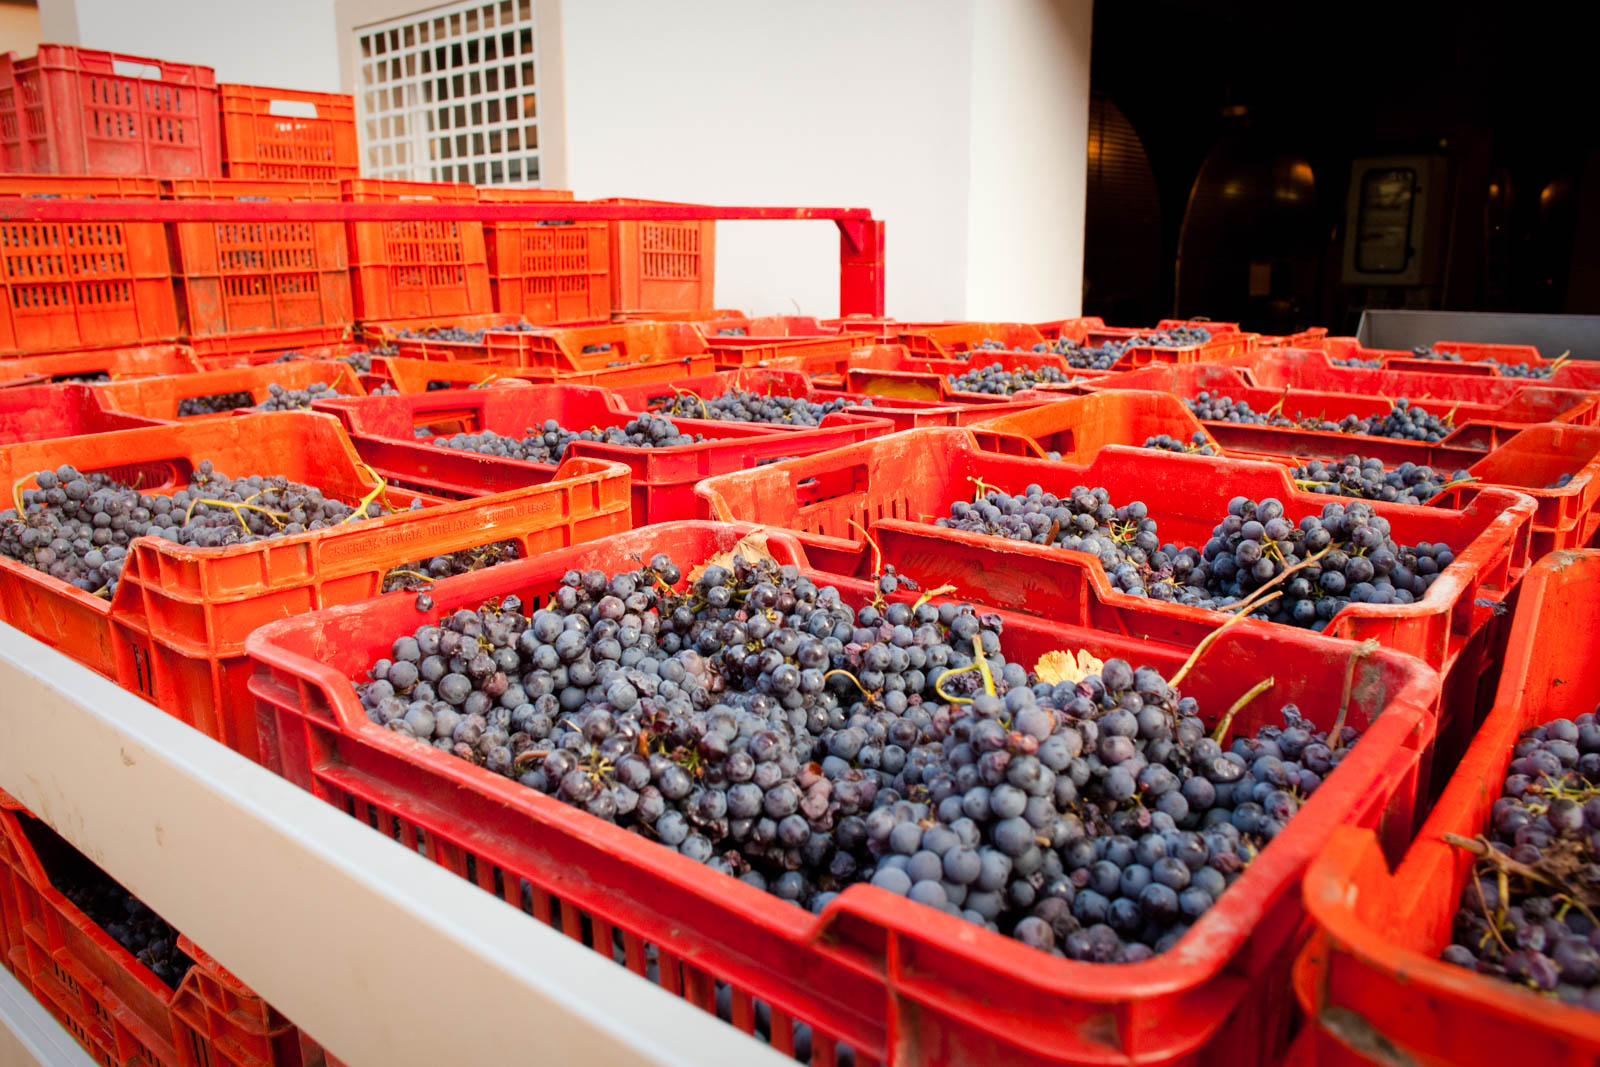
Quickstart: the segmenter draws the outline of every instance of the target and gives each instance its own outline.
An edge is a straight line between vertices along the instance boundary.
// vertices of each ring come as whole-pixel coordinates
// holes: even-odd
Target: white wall
[[[44,40],[213,67],[219,81],[332,92],[340,91],[339,59],[332,0],[39,0]]]
[[[701,0],[683,4],[644,0],[570,0],[562,7],[568,182],[580,196],[624,194],[730,204],[867,206],[888,220],[887,303],[903,316],[938,315],[962,303],[968,172],[965,164],[971,19],[970,0],[816,0],[802,5],[756,0]],[[838,235],[831,223],[719,223],[717,304],[762,312],[836,314]]]
[[[1093,6],[1089,0],[979,0],[973,34],[971,164],[966,317],[977,320],[1041,320],[1078,315],[1081,309],[1087,161],[1090,43]]]

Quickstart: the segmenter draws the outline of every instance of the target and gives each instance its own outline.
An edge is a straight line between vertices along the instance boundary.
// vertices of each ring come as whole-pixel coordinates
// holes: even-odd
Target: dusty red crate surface
[[[218,177],[222,172],[217,89],[213,69],[58,44],[40,44],[37,55],[14,65],[25,171],[71,175],[138,175],[160,177]]]
[[[605,389],[590,386],[538,385],[528,388],[456,390],[318,402],[315,409],[338,415],[353,435],[358,453],[380,473],[400,484],[448,496],[476,496],[548,479],[554,466],[448,448],[431,443],[437,437],[488,431],[518,439],[551,419],[571,431],[624,426],[640,414],[622,407]],[[693,517],[695,483],[711,474],[739,470],[786,457],[811,454],[880,435],[890,427],[871,417],[833,414],[819,428],[793,428],[765,424],[672,418],[681,433],[704,435],[708,440],[685,445],[649,449],[586,441],[571,442],[565,454],[625,463],[633,474],[633,516],[636,524]],[[417,428],[429,431],[421,441],[414,435]]]
[[[129,413],[105,411],[92,390],[83,386],[67,384],[37,384],[0,390],[0,445],[75,436],[158,425],[158,421]]]
[[[223,163],[228,178],[331,182],[358,177],[360,164],[354,115],[354,99],[349,95],[224,83],[219,86]]]
[[[345,227],[336,222],[285,222],[249,223],[213,222],[173,224],[175,271],[188,340],[199,352],[280,349],[327,340],[330,330],[340,334],[352,324],[353,312]],[[225,179],[171,181],[165,185],[169,197],[179,200],[260,200],[272,202],[339,202],[339,186],[330,182]]]
[[[17,357],[0,361],[0,388],[40,383],[106,380],[198,372],[203,367],[188,346],[170,344],[137,347],[113,348]]]
[[[197,548],[149,536],[132,541],[119,585],[109,601],[11,559],[0,558],[0,619],[81,662],[245,755],[254,757],[255,732],[244,691],[243,639],[263,622],[378,594],[389,570],[401,564],[508,540],[523,556],[628,528],[627,471],[611,463],[575,460],[538,486],[509,486],[503,494],[447,503],[426,495],[421,510],[406,510],[414,493],[394,491],[391,515],[290,536],[218,548]],[[354,504],[379,485],[335,420],[310,413],[289,412],[216,419],[0,447],[0,480],[26,489],[32,473],[69,463],[84,472],[103,471],[149,492],[172,493],[204,459],[229,476],[278,475],[318,487],[330,498]]]
[[[1483,833],[1520,733],[1531,726],[1595,711],[1600,699],[1600,671],[1593,652],[1600,646],[1600,552],[1557,552],[1543,559],[1525,578],[1495,706],[1415,841],[1393,869],[1372,836],[1353,827],[1337,830],[1304,876],[1304,900],[1317,931],[1295,965],[1294,990],[1310,1020],[1306,1042],[1318,1067],[1376,1062],[1455,1067],[1521,1062],[1577,1067],[1600,1060],[1600,1016],[1493,977],[1479,975],[1437,958],[1452,937],[1452,923],[1472,866],[1470,855],[1443,840],[1446,833],[1470,838]]]
[[[174,341],[179,337],[179,323],[172,287],[172,265],[162,223],[44,222],[12,221],[0,223],[0,243],[6,251],[0,262],[0,357],[111,346],[132,346]],[[158,199],[161,184],[150,178],[0,176],[0,198]]]
[[[758,1006],[771,1009],[773,1047],[790,1050],[796,1021],[813,1027],[813,1062],[833,1063],[837,1043],[854,1049],[856,1063],[1188,1063],[1206,1059],[1254,1065],[1270,1062],[1288,1024],[1291,1005],[1286,979],[1302,914],[1294,886],[1305,863],[1335,826],[1353,822],[1402,841],[1408,832],[1420,751],[1429,743],[1437,677],[1412,659],[1384,652],[1362,663],[1368,681],[1352,690],[1351,720],[1367,730],[1348,758],[1176,949],[1143,964],[1101,965],[1063,961],[867,885],[849,886],[820,916],[775,904],[772,897],[542,794],[369,723],[351,683],[420,620],[410,606],[387,600],[356,605],[263,627],[248,642],[259,672],[252,678],[269,766],[336,806],[383,829],[539,919],[575,934],[592,925],[597,948],[610,957],[619,937],[626,966],[643,976],[652,949],[661,985],[710,1010],[718,982],[731,986],[732,1024],[750,1032]],[[1303,632],[1276,638],[1249,622],[1222,635],[1182,685],[1213,718],[1249,686],[1265,657],[1275,663],[1282,691],[1248,706],[1234,726],[1245,731],[1276,718],[1281,695],[1325,727],[1337,713],[1350,646]],[[551,592],[567,568],[633,569],[659,551],[687,566],[733,545],[750,527],[683,522],[650,528],[436,585],[435,614],[515,593],[530,605]],[[1171,674],[1192,648],[1006,614],[1003,642],[1009,656],[1026,661],[1048,649],[1085,648],[1098,656],[1127,656]],[[774,532],[768,547],[857,606],[871,597],[868,585],[812,572],[797,542]]]
[[[115,1067],[301,1067],[301,1034],[288,1020],[180,935],[178,946],[196,962],[175,990],[167,985],[58,890],[55,879],[96,874],[88,860],[5,793],[0,793],[0,958],[20,983],[65,1027],[97,1062]]]
[[[457,316],[489,313],[493,308],[482,222],[440,221],[356,222],[346,223],[355,316],[363,321],[411,318],[422,316]],[[473,185],[347,178],[341,184],[342,199],[355,202],[472,204],[479,200]]]

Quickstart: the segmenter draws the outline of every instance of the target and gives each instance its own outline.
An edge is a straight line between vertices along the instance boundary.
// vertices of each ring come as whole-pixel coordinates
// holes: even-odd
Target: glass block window
[[[390,21],[357,28],[359,64],[358,98],[365,133],[363,175],[377,178],[534,186],[540,185],[535,19],[532,0],[472,0],[438,7]]]

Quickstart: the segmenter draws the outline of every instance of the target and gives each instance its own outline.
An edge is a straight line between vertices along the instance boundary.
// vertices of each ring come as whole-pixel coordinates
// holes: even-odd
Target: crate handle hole
[[[273,99],[269,103],[268,112],[270,116],[310,119],[317,119],[319,116],[316,104],[310,101],[302,101]]]
[[[123,59],[114,59],[113,64],[113,70],[116,75],[127,77],[158,80],[162,78],[162,70],[158,64],[144,63]]]

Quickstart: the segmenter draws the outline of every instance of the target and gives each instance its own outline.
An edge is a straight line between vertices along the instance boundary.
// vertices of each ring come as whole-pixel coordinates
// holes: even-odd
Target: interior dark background
[[[1274,334],[1317,324],[1350,334],[1367,307],[1600,314],[1600,101],[1594,48],[1567,6],[1351,0],[1340,4],[1289,4],[1266,0],[1097,0],[1094,19],[1084,310],[1118,324],[1146,324],[1167,316],[1203,316]],[[1412,154],[1436,157],[1442,165],[1429,193],[1444,200],[1437,224],[1425,236],[1436,265],[1422,286],[1347,285],[1342,277],[1347,199],[1353,163],[1363,157]]]

